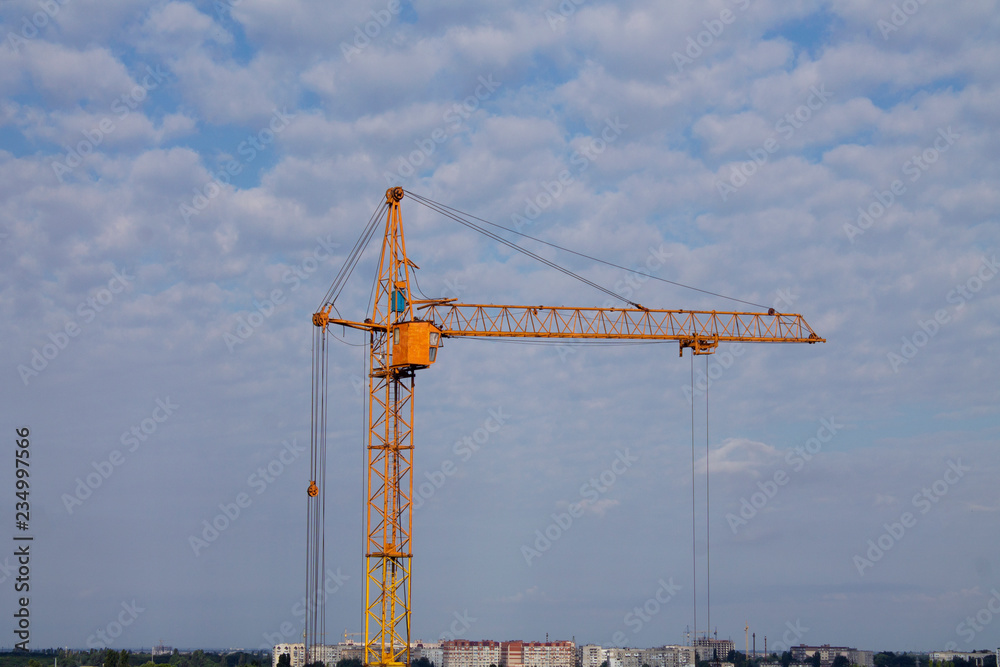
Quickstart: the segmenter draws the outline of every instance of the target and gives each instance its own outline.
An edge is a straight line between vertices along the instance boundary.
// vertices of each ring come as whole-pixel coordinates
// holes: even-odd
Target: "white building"
[[[575,657],[575,644],[570,641],[554,641],[552,642],[507,642],[512,646],[520,643],[522,651],[520,664],[524,667],[574,667]],[[508,648],[508,656],[512,653]]]
[[[309,656],[309,662],[315,662],[320,661],[329,667],[334,667],[341,658],[355,658],[364,660],[363,645],[349,640],[349,642],[330,645],[318,645],[314,647],[313,654]],[[305,667],[305,645],[301,643],[291,644],[286,643],[273,646],[272,654],[272,667],[277,667],[279,658],[283,654],[289,654],[291,667]]]
[[[732,640],[726,639],[718,639],[707,637],[701,637],[694,640],[694,647],[697,653],[697,659],[701,661],[726,661],[730,651],[735,651],[735,644]]]
[[[690,646],[672,645],[641,650],[640,664],[652,667],[693,667],[695,663],[695,648]]]
[[[415,661],[421,658],[426,658],[437,667],[443,667],[443,651],[441,642],[426,642],[418,641],[416,642],[411,642],[411,662]]]
[[[152,647],[151,656],[155,659],[156,657],[167,656],[172,656],[173,648],[169,646],[165,646],[162,642],[159,645]]]
[[[461,640],[457,639],[442,642],[442,667],[487,667],[500,665],[500,658],[501,646],[499,642],[486,640],[480,641]]]
[[[982,651],[967,652],[953,651],[946,651],[932,652],[929,660],[941,662],[951,662],[957,657],[976,665],[982,667],[986,658],[993,655],[990,651]]]
[[[621,648],[613,647],[605,650],[605,655],[610,667],[641,667],[642,663],[642,650],[635,648]]]
[[[804,663],[809,661],[815,653],[819,652],[821,667],[831,667],[835,659],[839,656],[847,658],[851,665],[859,665],[863,667],[873,667],[873,652],[846,647],[838,647],[827,645],[811,646],[802,645],[791,647],[790,651],[794,661]]]
[[[581,667],[599,667],[605,661],[605,651],[600,645],[583,645],[581,648],[581,654],[580,659]]]
[[[284,654],[288,654],[290,658],[291,667],[304,667],[305,646],[302,642],[297,644],[279,644],[274,646],[272,652],[272,667],[277,667],[280,656]]]

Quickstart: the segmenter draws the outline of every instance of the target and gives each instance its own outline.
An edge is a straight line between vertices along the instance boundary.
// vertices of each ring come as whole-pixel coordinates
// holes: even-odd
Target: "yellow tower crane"
[[[386,190],[386,201],[374,216],[347,261],[355,263],[384,211],[386,219],[372,313],[362,322],[332,317],[333,302],[347,275],[339,275],[314,317],[314,346],[311,477],[308,490],[306,664],[318,658],[316,647],[323,632],[323,531],[326,418],[326,335],[329,325],[340,325],[364,331],[369,335],[365,572],[364,664],[382,667],[402,667],[409,664],[410,635],[414,374],[434,364],[443,337],[678,341],[680,355],[688,347],[696,355],[712,354],[721,342],[824,343],[799,314],[776,313],[773,308],[765,313],[647,309],[630,301],[634,308],[584,308],[467,304],[455,303],[455,299],[414,299],[410,287],[410,270],[418,267],[407,258],[400,207],[405,191],[397,187]]]

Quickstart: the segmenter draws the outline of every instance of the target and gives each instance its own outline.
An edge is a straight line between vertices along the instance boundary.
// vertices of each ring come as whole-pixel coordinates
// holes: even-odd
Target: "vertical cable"
[[[306,613],[303,636],[304,648],[304,660],[307,665],[309,661],[310,624],[312,616],[309,612],[310,599],[310,543],[312,534],[310,524],[312,499],[307,494],[306,546],[306,589],[305,593],[306,607]],[[315,426],[315,405],[316,383],[315,372],[316,340],[314,327],[313,334],[311,352],[313,364],[311,379],[310,426],[310,480],[313,467],[313,451],[312,447]]]
[[[319,559],[317,584],[320,590],[319,594],[322,601],[321,610],[319,621],[320,627],[320,647],[327,645],[325,638],[326,630],[325,547],[325,523],[326,493],[327,487],[326,483],[327,469],[326,463],[327,453],[327,427],[328,371],[329,367],[328,358],[328,343],[326,326],[321,331],[322,394],[321,411],[321,447],[319,460],[320,496],[319,520],[320,528],[319,534],[320,540]],[[324,657],[325,650],[321,649],[320,660]]]
[[[364,368],[363,387],[367,387],[363,397],[362,424],[362,495],[361,518],[363,579],[360,593],[361,597],[361,607],[363,611],[362,624],[362,641],[365,645],[362,656],[362,662],[367,664],[367,637],[364,633],[368,613],[365,596],[366,588],[368,584],[367,561],[366,557],[368,546],[366,515],[368,504],[368,445],[370,436],[368,418],[369,404],[372,388],[370,384],[371,380],[371,350],[373,343],[374,332],[368,332],[367,340],[363,358]]]
[[[691,410],[692,479],[692,542],[693,598],[694,632],[695,643],[698,637],[697,628],[697,578],[696,555],[696,516],[695,509],[696,495],[695,484],[696,480],[695,473],[695,428],[694,405],[694,371],[693,373],[694,355],[692,351],[691,360],[691,385],[692,389]]]
[[[711,633],[711,620],[710,611],[711,607],[710,588],[710,482],[709,466],[710,464],[709,457],[709,407],[708,358],[707,354],[705,358],[706,370],[706,388],[705,392],[706,404],[706,511],[706,522],[705,526],[706,532],[706,599],[708,632]]]

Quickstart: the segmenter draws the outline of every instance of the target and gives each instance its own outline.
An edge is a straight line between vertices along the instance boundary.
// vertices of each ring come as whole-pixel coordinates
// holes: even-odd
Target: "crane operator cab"
[[[415,367],[427,367],[435,362],[437,351],[441,344],[441,331],[431,322],[418,320],[399,323],[393,326],[391,332],[392,347],[391,356],[391,367],[395,368],[404,366]]]

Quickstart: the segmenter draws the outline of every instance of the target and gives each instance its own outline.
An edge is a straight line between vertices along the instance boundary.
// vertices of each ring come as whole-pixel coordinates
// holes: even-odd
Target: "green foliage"
[[[242,667],[250,663],[253,659],[253,655],[240,651],[241,652],[232,653],[224,656],[222,662],[220,662],[220,667]],[[281,658],[279,655],[279,662]]]
[[[182,654],[175,649],[171,656],[158,656],[155,662],[150,653],[97,649],[74,650],[68,649],[48,649],[40,651],[0,653],[0,667],[52,667],[54,659],[58,661],[58,667],[151,667],[261,667],[260,653],[240,652],[225,655],[220,653],[199,651],[189,654]],[[264,667],[271,667],[270,656],[265,656],[263,661]]]
[[[434,667],[434,663],[426,657],[423,656],[411,662],[411,667]]]
[[[788,667],[793,662],[793,658],[792,654],[788,651],[784,651],[781,656],[780,660],[782,667]]]
[[[832,667],[851,667],[850,661],[847,657],[842,655],[837,655],[832,663]]]
[[[277,667],[290,667],[291,662],[289,653],[282,653],[278,658]]]
[[[361,660],[357,658],[341,658],[337,663],[336,667],[364,667],[364,666]]]
[[[819,651],[815,651],[811,657],[811,661],[812,667],[821,667],[821,656]]]
[[[916,667],[916,660],[914,656],[907,653],[881,652],[876,654],[873,659],[875,667]]]

